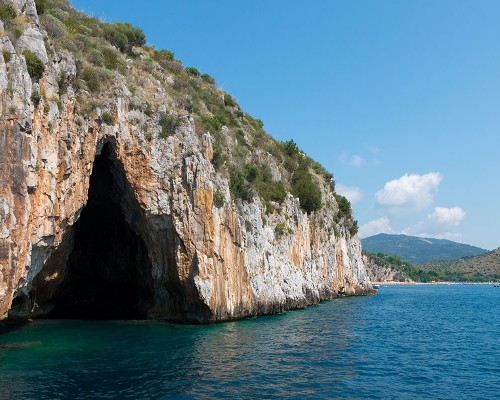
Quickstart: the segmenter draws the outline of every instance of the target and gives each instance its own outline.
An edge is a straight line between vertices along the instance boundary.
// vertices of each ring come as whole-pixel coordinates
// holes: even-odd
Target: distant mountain
[[[403,260],[415,264],[421,264],[436,261],[454,259],[479,255],[489,252],[488,250],[465,244],[459,243],[444,239],[424,238],[404,235],[388,234],[379,234],[362,239],[362,244],[363,250],[372,253],[383,253],[389,255],[397,255]]]
[[[416,265],[410,263],[406,261],[402,261],[400,257],[396,255],[386,255],[380,252],[376,254],[363,251],[363,256],[368,274],[373,282],[381,283],[398,282],[402,283],[411,281],[424,283],[429,282],[500,282],[500,248],[478,256],[471,256],[458,259],[438,261]]]

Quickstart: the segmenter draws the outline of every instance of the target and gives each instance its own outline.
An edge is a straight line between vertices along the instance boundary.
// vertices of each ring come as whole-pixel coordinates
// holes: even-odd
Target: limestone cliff
[[[339,212],[338,198],[315,164],[305,164],[321,190],[321,206],[307,213],[289,183],[304,155],[281,155],[272,151],[281,145],[263,132],[261,124],[241,111],[228,95],[216,89],[210,79],[185,68],[168,53],[137,45],[122,48],[106,25],[75,12],[64,0],[47,0],[47,8],[39,17],[34,0],[1,0],[0,48],[0,318],[24,318],[44,316],[159,318],[204,322],[219,321],[298,308],[340,295],[368,294],[372,292],[351,216]],[[283,198],[261,196],[250,184],[252,176],[242,183],[251,195],[239,196],[232,169],[245,165],[266,166],[268,174],[259,188],[281,184],[286,190]],[[295,162],[287,171],[283,163]]]
[[[382,262],[381,258],[375,258],[375,257],[364,254],[363,258],[369,278],[370,278],[371,282],[380,283],[409,283],[414,282],[404,272],[398,269],[386,262]]]

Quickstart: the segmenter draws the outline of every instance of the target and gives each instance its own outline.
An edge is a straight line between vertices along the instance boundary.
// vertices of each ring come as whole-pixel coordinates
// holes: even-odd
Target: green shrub
[[[154,56],[155,60],[159,62],[164,61],[173,61],[174,59],[174,53],[173,53],[170,51],[163,49],[162,50],[155,52]]]
[[[35,0],[35,4],[38,15],[43,15],[46,9],[46,0]]]
[[[121,51],[125,53],[130,53],[133,46],[140,46],[144,45],[146,41],[144,33],[141,29],[134,27],[128,23],[112,23],[105,26],[105,36],[107,40]]]
[[[220,131],[220,130],[223,125],[221,121],[214,116],[211,116],[203,115],[200,117],[200,121],[205,131],[211,132],[212,134]]]
[[[270,215],[274,213],[275,209],[274,205],[269,201],[266,201],[264,202],[265,210],[266,215]]]
[[[213,166],[216,171],[220,168],[220,166],[224,164],[224,163],[227,159],[227,157],[224,153],[222,147],[219,143],[215,143],[213,147],[213,156],[211,161]]]
[[[353,236],[357,234],[358,232],[358,224],[357,220],[353,220],[351,226],[349,228],[350,235]]]
[[[4,49],[2,52],[5,63],[9,63],[11,60],[12,56],[10,52]]]
[[[335,180],[334,182],[333,177],[328,183],[329,187],[332,192],[335,192]]]
[[[206,83],[210,84],[211,85],[215,85],[216,83],[215,79],[208,74],[207,75],[206,73],[201,75],[201,79]]]
[[[106,111],[101,114],[101,118],[103,122],[107,125],[113,125],[115,124],[115,120],[114,116],[110,113]]]
[[[283,182],[279,181],[277,182],[273,182],[261,181],[256,184],[256,188],[258,193],[261,198],[267,201],[273,201],[281,203],[285,200],[287,192]]]
[[[196,77],[200,77],[201,75],[198,69],[194,67],[188,67],[184,70],[190,75]]]
[[[12,31],[15,37],[17,38],[21,37],[23,33],[23,29],[22,28],[18,26],[14,26],[13,30]]]
[[[217,189],[213,196],[213,200],[214,204],[217,208],[219,208],[223,207],[225,199],[223,193],[218,189]]]
[[[292,193],[299,198],[301,206],[308,214],[321,208],[321,191],[318,184],[310,173],[299,168],[294,174],[292,178]]]
[[[219,110],[213,116],[203,115],[200,118],[200,122],[203,127],[205,131],[208,131],[213,134],[220,132],[222,126],[234,127],[238,125],[237,121],[234,118],[229,112],[224,112],[223,110]]]
[[[63,9],[60,4],[57,4],[57,7],[52,8],[51,6],[47,11],[49,11],[45,14],[49,14],[52,15],[61,21],[63,21],[69,17],[69,13],[67,12],[72,11],[70,6],[68,4],[69,11]],[[52,0],[52,3],[54,3],[54,0]]]
[[[245,178],[244,173],[240,170],[232,169],[230,172],[230,187],[231,193],[234,198],[239,198],[245,201],[250,201],[253,197],[253,192],[252,188]]]
[[[43,15],[39,18],[43,27],[51,38],[56,38],[56,39],[65,37],[67,34],[67,29],[64,23],[55,17],[49,14]]]
[[[87,31],[83,30],[84,26],[82,24],[82,18],[79,17],[73,14],[70,14],[67,18],[62,21],[65,25],[68,31],[69,32],[73,35],[78,35],[76,34],[83,35],[89,35],[88,30]]]
[[[339,195],[335,195],[335,196],[339,209],[335,219],[337,223],[343,219],[345,225],[352,236],[358,233],[358,222],[353,219],[351,205],[347,198],[343,196]]]
[[[37,79],[37,80],[41,78],[45,69],[45,65],[34,53],[29,50],[25,50],[23,53],[26,61],[28,72],[31,78]]]
[[[149,58],[145,58],[140,65],[142,69],[150,74],[152,74],[154,73],[156,69],[156,66],[155,61]]]
[[[165,113],[161,113],[159,119],[159,124],[161,128],[161,132],[160,135],[162,138],[166,138],[170,136],[175,133],[176,129],[180,126],[180,118],[175,115]]]
[[[104,59],[104,66],[109,69],[112,70],[116,70],[119,65],[119,62],[118,53],[114,50],[110,48],[104,48],[102,51],[102,55]]]
[[[250,164],[246,164],[243,169],[243,171],[246,181],[252,183],[254,182],[259,174],[259,172],[258,168],[254,165]]]
[[[173,83],[172,85],[173,89],[181,93],[188,93],[189,89],[189,84],[187,80],[184,79],[186,78],[176,78]]]
[[[89,53],[87,58],[89,62],[93,64],[95,66],[103,66],[104,64],[104,58],[103,54],[100,50],[96,49],[92,49]]]
[[[284,142],[284,150],[287,155],[292,157],[299,153],[300,150],[299,149],[297,145],[292,138],[291,140]]]
[[[73,36],[74,45],[75,44],[79,52],[87,52],[94,48],[95,48],[95,44],[91,39],[91,38],[86,35],[78,33]]]
[[[346,197],[339,195],[337,195],[336,198],[338,204],[339,210],[339,217],[341,218],[345,218],[350,219],[352,216],[352,212],[351,205],[349,201]]]
[[[267,164],[266,164],[262,167],[261,171],[261,175],[263,182],[272,182],[273,177],[271,167]]]
[[[278,236],[282,236],[285,232],[286,228],[286,224],[285,222],[281,222],[276,225],[275,232],[276,232]]]
[[[39,91],[37,90],[33,90],[31,97],[31,100],[35,107],[36,109],[39,105],[41,100],[41,96]]]
[[[7,21],[12,20],[17,17],[17,13],[15,9],[10,5],[5,4],[1,2],[0,3],[0,19]]]
[[[81,74],[81,79],[83,79],[86,83],[87,87],[91,93],[96,93],[99,91],[101,83],[99,75],[96,69],[94,68],[88,67],[83,70]]]
[[[233,97],[226,93],[224,95],[224,102],[225,106],[232,107],[238,106],[237,105],[237,104]]]
[[[114,78],[114,73],[106,68],[104,67],[98,67],[97,66],[96,71],[101,81],[101,84],[108,82],[110,79]]]
[[[165,69],[175,74],[181,74],[184,69],[182,63],[176,60],[164,60],[160,62],[160,65]]]

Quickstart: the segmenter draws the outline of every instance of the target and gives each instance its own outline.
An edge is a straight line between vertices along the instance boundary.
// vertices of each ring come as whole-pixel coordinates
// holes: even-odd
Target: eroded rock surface
[[[363,259],[365,263],[367,271],[369,277],[372,282],[381,283],[409,283],[414,282],[405,273],[392,267],[390,264],[386,263],[382,264],[377,262],[374,258],[363,255]]]
[[[0,318],[27,318],[47,315],[62,316],[160,318],[202,322],[219,321],[307,306],[339,295],[370,294],[372,289],[362,258],[359,240],[336,218],[337,204],[332,192],[323,193],[324,208],[309,215],[300,208],[299,200],[289,194],[277,210],[270,214],[257,196],[251,203],[231,198],[227,176],[216,172],[211,162],[213,155],[213,138],[209,132],[200,132],[191,114],[183,115],[174,135],[164,138],[150,133],[159,130],[157,113],[172,108],[172,100],[158,88],[154,99],[164,105],[148,116],[131,106],[132,96],[124,76],[116,72],[112,89],[100,97],[100,104],[90,118],[82,112],[83,107],[71,83],[77,71],[74,55],[43,40],[46,34],[40,26],[33,0],[16,0],[11,3],[26,19],[25,31],[14,44],[3,29],[0,35],[0,297]],[[44,63],[46,68],[40,81],[30,79],[23,54],[24,49],[32,50]],[[99,116],[106,109],[113,115],[114,123],[107,126]],[[223,206],[213,204],[216,190],[224,195]],[[39,105],[32,95],[36,91],[45,97]],[[270,159],[273,175],[279,176],[279,168]],[[67,88],[61,91],[60,75],[65,76]]]

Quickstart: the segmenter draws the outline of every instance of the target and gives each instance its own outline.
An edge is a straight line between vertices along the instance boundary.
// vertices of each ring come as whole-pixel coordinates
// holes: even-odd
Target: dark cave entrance
[[[112,143],[107,142],[103,147],[100,155],[96,156],[90,180],[88,201],[74,227],[73,245],[64,270],[64,278],[50,300],[52,311],[45,317],[52,318],[95,319],[142,319],[147,317],[147,311],[151,307],[153,294],[152,268],[145,242],[137,232],[143,220],[139,207],[126,179],[123,167],[114,154]]]

